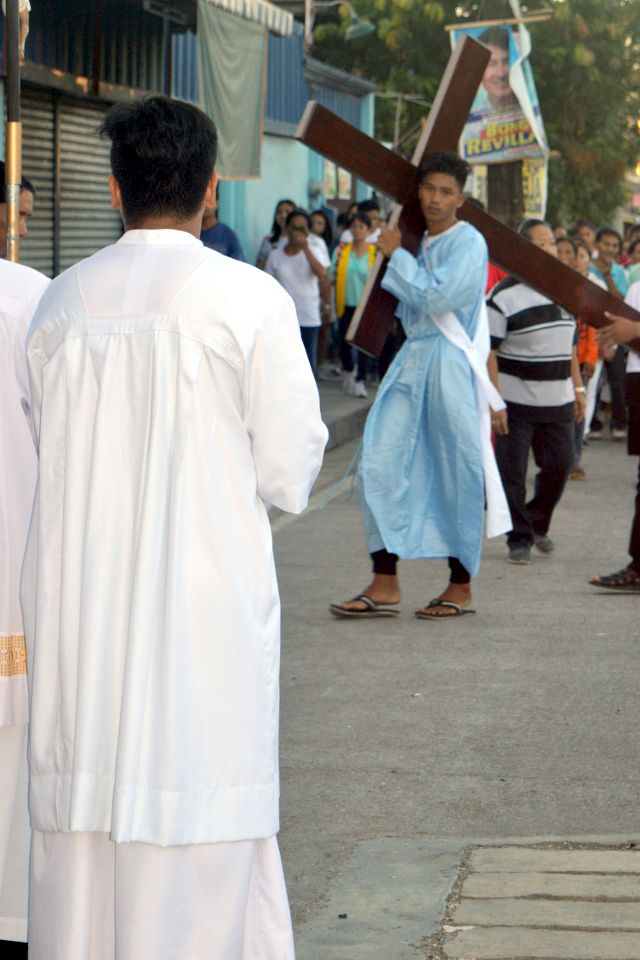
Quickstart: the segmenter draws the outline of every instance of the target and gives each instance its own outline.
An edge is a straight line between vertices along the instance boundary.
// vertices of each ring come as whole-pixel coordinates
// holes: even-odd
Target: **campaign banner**
[[[451,30],[452,46],[464,35],[470,36],[489,47],[491,56],[462,135],[460,146],[461,155],[471,164],[490,164],[529,158],[546,157],[548,147],[531,67],[528,59],[531,48],[529,32],[523,24],[515,28],[507,24],[466,26]]]

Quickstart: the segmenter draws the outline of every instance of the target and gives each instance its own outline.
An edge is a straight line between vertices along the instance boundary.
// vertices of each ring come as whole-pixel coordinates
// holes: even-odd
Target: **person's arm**
[[[491,410],[491,420],[492,428],[495,434],[504,435],[509,433],[507,408],[499,411]],[[489,355],[487,364],[489,377],[493,385],[499,393],[500,388],[497,356],[496,351],[492,349]]]
[[[321,288],[323,282],[328,282],[328,272],[327,268],[328,264],[324,264],[319,257],[319,247],[312,250],[307,237],[302,245],[302,249],[306,257],[308,263],[312,271],[321,283]]]
[[[605,348],[609,347],[615,344],[624,344],[628,345],[636,352],[640,353],[640,323],[633,320],[606,312],[605,317],[612,322],[598,332],[598,341]]]
[[[381,231],[377,248],[386,256],[390,256],[381,286],[409,307],[427,309],[430,314],[443,314],[453,310],[463,310],[469,307],[476,301],[479,289],[484,292],[486,282],[487,256],[485,243],[479,234],[470,234],[465,231],[464,238],[458,242],[452,241],[451,257],[439,267],[428,271],[419,265],[417,259],[399,245],[399,229],[389,228]]]
[[[572,347],[571,364],[571,373],[575,394],[575,418],[577,423],[583,422],[586,408],[586,391],[583,384],[578,359],[577,345]]]
[[[306,507],[310,491],[320,469],[328,432],[321,419],[317,386],[303,346],[293,300],[280,288],[268,290],[273,304],[257,335],[246,365],[243,384],[245,425],[250,437],[257,478],[258,493],[262,500],[288,512],[299,513]]]

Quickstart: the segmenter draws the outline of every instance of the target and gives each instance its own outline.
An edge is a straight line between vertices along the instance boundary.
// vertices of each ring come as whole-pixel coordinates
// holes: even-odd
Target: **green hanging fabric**
[[[204,0],[198,0],[198,73],[201,107],[216,123],[219,139],[219,151],[216,169],[220,176],[229,179],[259,178],[264,106],[266,52],[266,31],[265,26],[226,12]]]

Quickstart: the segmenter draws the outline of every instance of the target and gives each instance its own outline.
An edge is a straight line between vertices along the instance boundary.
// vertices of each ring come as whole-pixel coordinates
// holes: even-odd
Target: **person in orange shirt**
[[[596,373],[600,356],[600,350],[597,340],[596,330],[588,325],[578,318],[575,319],[578,325],[578,360],[583,381],[586,387]],[[559,244],[565,246],[570,243],[573,247],[574,254],[572,266],[583,276],[588,276],[591,257],[588,245],[582,239],[573,241],[563,237]],[[581,462],[586,419],[575,425],[575,449],[574,462],[570,475],[570,480],[586,480],[586,474]]]

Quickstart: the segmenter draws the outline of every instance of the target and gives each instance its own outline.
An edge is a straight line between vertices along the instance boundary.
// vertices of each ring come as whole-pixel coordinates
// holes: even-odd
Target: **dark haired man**
[[[585,396],[577,356],[577,331],[575,319],[543,295],[509,276],[492,290],[488,302],[492,349],[490,367],[493,383],[506,401],[506,410],[495,415],[496,453],[514,525],[508,535],[508,563],[526,565],[531,562],[531,548],[534,544],[542,555],[551,555],[554,545],[548,534],[553,512],[562,495],[573,462],[574,442],[574,421],[584,416]],[[519,233],[552,255],[557,255],[555,238],[549,224],[532,218],[522,224]],[[526,503],[526,474],[530,449],[538,468],[533,499]]]
[[[367,243],[377,243],[381,230],[381,211],[379,201],[374,197],[358,202],[357,212],[367,216],[370,222],[370,232],[367,238]]]
[[[218,191],[217,189],[214,204],[206,208],[203,218],[200,238],[205,246],[233,259],[245,262],[245,258],[242,246],[237,235],[233,229],[226,224],[219,221],[217,217],[219,201]]]
[[[0,595],[0,774],[2,785],[0,792],[0,952],[4,958],[9,949],[5,941],[12,941],[11,957],[26,956],[29,831],[26,782],[26,743],[28,711],[26,650],[19,598],[20,573],[29,524],[37,474],[37,460],[29,419],[29,396],[25,349],[27,331],[39,300],[49,281],[39,273],[25,266],[6,261],[7,208],[4,163],[0,163],[0,409]],[[28,178],[23,178],[20,199],[19,233],[22,238],[27,232],[27,221],[33,210],[34,189]]]
[[[199,239],[203,211],[215,198],[216,129],[195,106],[158,97],[113,107],[102,126],[111,143],[111,194],[127,229],[121,241],[73,267],[51,284],[31,327],[28,350],[34,421],[39,442],[40,478],[23,579],[23,603],[32,675],[30,758],[30,807],[33,831],[30,902],[30,960],[132,960],[293,958],[291,923],[275,834],[278,829],[277,717],[278,713],[279,606],[266,504],[297,512],[304,508],[328,435],[320,417],[317,391],[304,355],[292,302],[270,276],[204,247]]]
[[[446,590],[415,613],[421,619],[443,619],[471,612],[471,578],[478,574],[481,556],[486,492],[489,512],[488,535],[497,536],[511,526],[490,440],[489,403],[496,411],[505,406],[487,378],[489,338],[484,302],[488,254],[484,239],[471,225],[457,220],[456,213],[465,200],[463,190],[470,167],[454,155],[439,153],[427,159],[420,169],[419,199],[428,229],[417,259],[402,247],[399,228],[383,229],[377,246],[389,260],[383,286],[400,300],[399,314],[407,338],[383,380],[365,426],[360,471],[362,512],[373,569],[373,580],[357,598],[329,607],[336,617],[394,616],[401,597],[396,567],[399,558],[449,559],[450,577]]]
[[[28,235],[28,222],[33,214],[35,189],[28,177],[22,177],[19,199],[19,235],[21,239]],[[6,199],[5,166],[4,162],[0,162],[0,258],[6,258],[7,244],[8,211]]]

